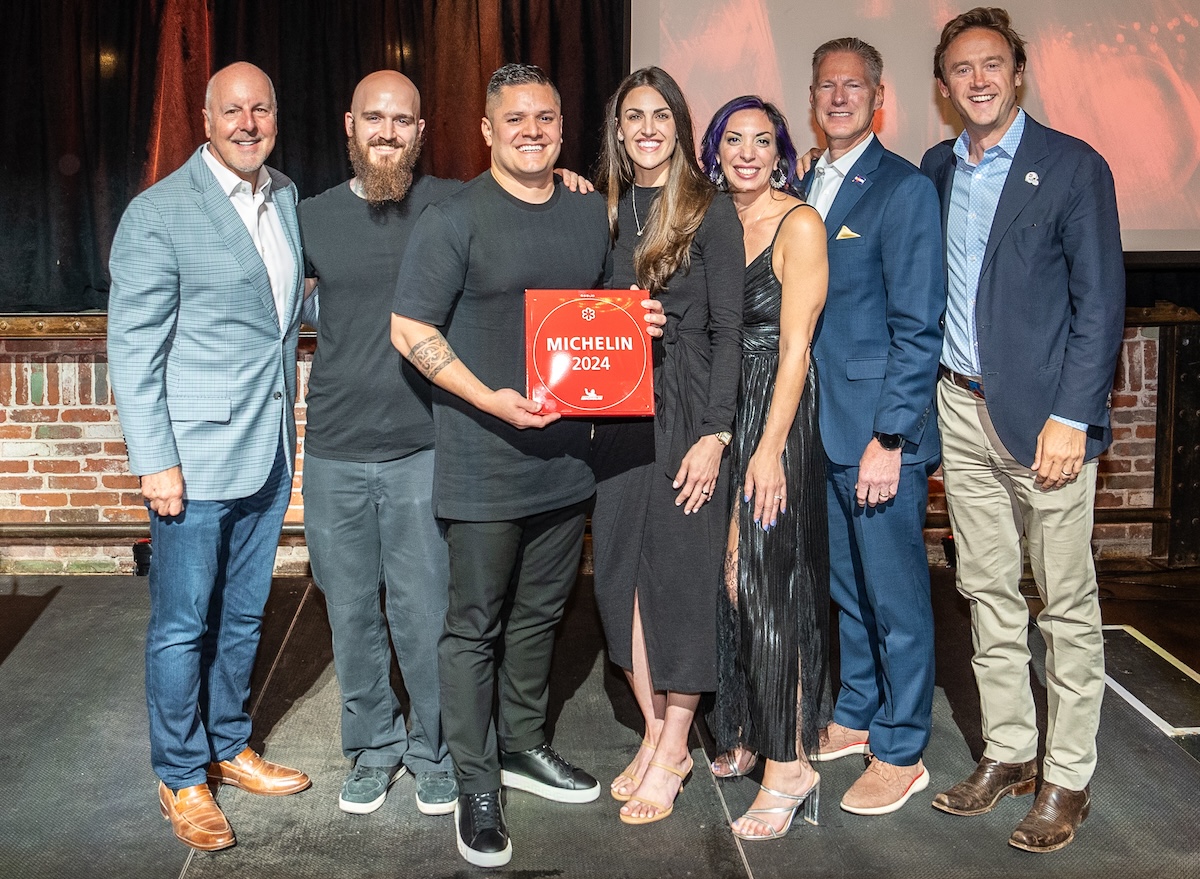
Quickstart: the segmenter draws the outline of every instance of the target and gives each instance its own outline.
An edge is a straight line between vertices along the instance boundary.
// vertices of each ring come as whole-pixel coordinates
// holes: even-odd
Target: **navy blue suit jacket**
[[[1124,324],[1125,275],[1113,176],[1105,160],[1086,143],[1037,123],[1027,113],[1024,132],[1000,198],[983,259],[976,306],[977,336],[982,378],[989,415],[1004,446],[1021,463],[1032,466],[1039,434],[1051,414],[1089,425],[1085,459],[1095,458],[1111,441],[1108,407]],[[922,160],[921,170],[933,180],[940,194],[945,229],[956,164],[952,139],[931,147]]]
[[[903,464],[926,462],[941,455],[933,401],[942,341],[940,322],[945,306],[945,276],[936,190],[914,165],[884,148],[876,137],[846,175],[825,221],[828,234],[829,281],[826,305],[816,332],[813,351],[820,382],[820,430],[829,460],[844,466],[857,466],[874,431],[901,435],[905,439]],[[813,176],[811,170],[802,183],[806,192]]]

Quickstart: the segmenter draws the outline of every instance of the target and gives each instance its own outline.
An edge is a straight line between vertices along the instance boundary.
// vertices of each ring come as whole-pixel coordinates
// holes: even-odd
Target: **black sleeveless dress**
[[[742,372],[738,412],[732,450],[731,478],[736,486],[733,516],[739,528],[736,605],[724,588],[719,604],[718,643],[719,686],[709,723],[720,752],[740,744],[776,761],[797,760],[797,729],[806,754],[816,749],[817,731],[831,720],[831,694],[828,682],[829,568],[825,460],[818,424],[816,368],[810,363],[804,389],[782,456],[786,480],[787,510],[768,533],[753,522],[753,506],[744,502],[741,489],[747,466],[763,433],[778,368],[782,288],[771,264],[775,238],[746,268]]]

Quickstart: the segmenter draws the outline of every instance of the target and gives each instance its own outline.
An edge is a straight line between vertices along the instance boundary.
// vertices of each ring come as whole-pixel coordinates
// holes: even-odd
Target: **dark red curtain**
[[[568,131],[561,164],[585,172],[594,164],[604,102],[627,70],[628,1],[538,0],[355,0],[10,0],[0,5],[0,97],[5,124],[0,132],[0,311],[79,311],[106,307],[108,251],[123,209],[136,192],[178,167],[203,139],[202,110],[205,84],[212,72],[237,59],[257,63],[273,78],[279,99],[280,135],[270,163],[294,178],[303,196],[316,193],[349,176],[342,119],[356,83],[365,74],[384,67],[402,70],[421,87],[427,132],[423,168],[439,176],[470,178],[488,166],[479,126],[487,77],[502,62],[525,61],[544,66],[561,89]]]

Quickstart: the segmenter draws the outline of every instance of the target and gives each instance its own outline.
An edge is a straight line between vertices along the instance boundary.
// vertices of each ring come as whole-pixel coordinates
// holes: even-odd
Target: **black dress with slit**
[[[740,744],[774,761],[797,760],[797,729],[806,754],[815,750],[817,731],[831,720],[831,694],[828,682],[829,562],[825,459],[818,426],[817,375],[810,362],[803,393],[783,451],[787,506],[776,526],[765,532],[753,520],[753,505],[745,503],[741,488],[749,461],[763,433],[778,371],[782,289],[771,264],[775,238],[746,268],[742,367],[738,414],[732,449],[731,476],[735,489],[733,520],[738,531],[736,572],[728,570],[718,609],[719,686],[709,723],[720,752]],[[736,602],[731,599],[728,578],[736,576]]]

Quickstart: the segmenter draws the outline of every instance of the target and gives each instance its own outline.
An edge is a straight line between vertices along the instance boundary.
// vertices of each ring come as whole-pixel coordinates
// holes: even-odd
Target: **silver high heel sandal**
[[[819,795],[820,775],[814,772],[815,778],[813,784],[806,793],[799,795],[773,790],[760,785],[761,790],[775,797],[793,801],[792,805],[749,810],[741,817],[748,817],[769,829],[770,833],[766,835],[754,835],[733,830],[734,835],[743,840],[757,841],[783,838],[789,832],[797,810],[803,805],[802,819],[813,826],[819,826]],[[777,830],[768,823],[754,816],[758,815],[781,814],[787,814],[787,820],[781,829]]]

